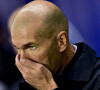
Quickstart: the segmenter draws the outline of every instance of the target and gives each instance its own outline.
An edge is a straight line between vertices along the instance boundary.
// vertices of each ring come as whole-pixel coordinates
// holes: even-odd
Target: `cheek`
[[[47,53],[45,52],[31,52],[27,53],[28,58],[34,61],[42,63],[45,63],[48,57],[47,58]]]

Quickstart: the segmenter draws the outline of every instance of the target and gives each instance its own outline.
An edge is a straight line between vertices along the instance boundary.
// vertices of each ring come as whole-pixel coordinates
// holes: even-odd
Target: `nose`
[[[25,59],[26,58],[26,54],[24,50],[18,50],[18,54],[20,54],[20,59]]]

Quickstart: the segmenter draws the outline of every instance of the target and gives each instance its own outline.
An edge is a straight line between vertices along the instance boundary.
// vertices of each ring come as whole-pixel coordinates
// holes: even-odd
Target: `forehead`
[[[38,34],[38,32],[41,26],[42,25],[34,23],[30,23],[26,25],[21,26],[23,27],[18,27],[18,24],[16,28],[16,26],[12,28],[14,30],[11,30],[12,43],[15,45],[20,47],[21,46],[26,43],[31,42],[37,42],[38,41],[39,43],[40,38]]]
[[[32,14],[34,13],[28,12],[22,12],[24,13],[19,13],[15,18],[12,25],[11,30],[11,32],[12,42],[16,43],[14,42],[19,42],[23,40],[24,41],[26,41],[32,39],[36,39],[37,38],[38,40],[39,37],[38,32],[42,32],[41,31],[43,27],[43,21],[41,17],[37,17]]]
[[[29,36],[28,37],[36,36],[38,31],[40,30],[38,30],[40,26],[38,24],[34,23],[29,23],[29,24],[22,26],[20,26],[20,24],[13,27],[11,31],[11,35],[13,39],[14,38],[16,37],[17,38]]]

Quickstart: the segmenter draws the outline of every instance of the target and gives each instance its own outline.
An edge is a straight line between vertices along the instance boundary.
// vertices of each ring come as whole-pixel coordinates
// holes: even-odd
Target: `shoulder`
[[[93,89],[91,90],[100,90],[100,58],[96,58],[96,62],[94,67],[94,71],[93,69],[89,82],[84,89],[85,90],[87,90],[88,87],[89,90]]]
[[[98,56],[96,59],[96,63],[94,69],[94,74],[99,75],[100,78],[100,58]]]
[[[100,58],[97,58],[97,63],[96,61],[95,67],[93,71],[93,77],[92,75],[91,79],[92,77],[91,82],[93,82],[93,90],[100,90]]]
[[[96,63],[93,71],[94,78],[96,75],[96,77],[100,77],[100,58],[97,57],[96,59]]]

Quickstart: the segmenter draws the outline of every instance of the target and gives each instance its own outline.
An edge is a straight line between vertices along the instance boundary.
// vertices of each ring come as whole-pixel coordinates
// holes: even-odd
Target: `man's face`
[[[43,38],[39,36],[37,31],[39,31],[41,25],[39,24],[33,23],[29,23],[31,24],[28,24],[20,28],[16,26],[13,27],[11,32],[12,40],[13,45],[14,45],[18,52],[19,55],[20,53],[20,58],[23,59],[27,59],[32,60],[36,62],[40,63],[44,65],[48,68],[53,72],[55,72],[59,67],[60,61],[58,59],[59,55],[59,51],[58,53],[56,46],[53,41],[51,37],[51,39]]]

